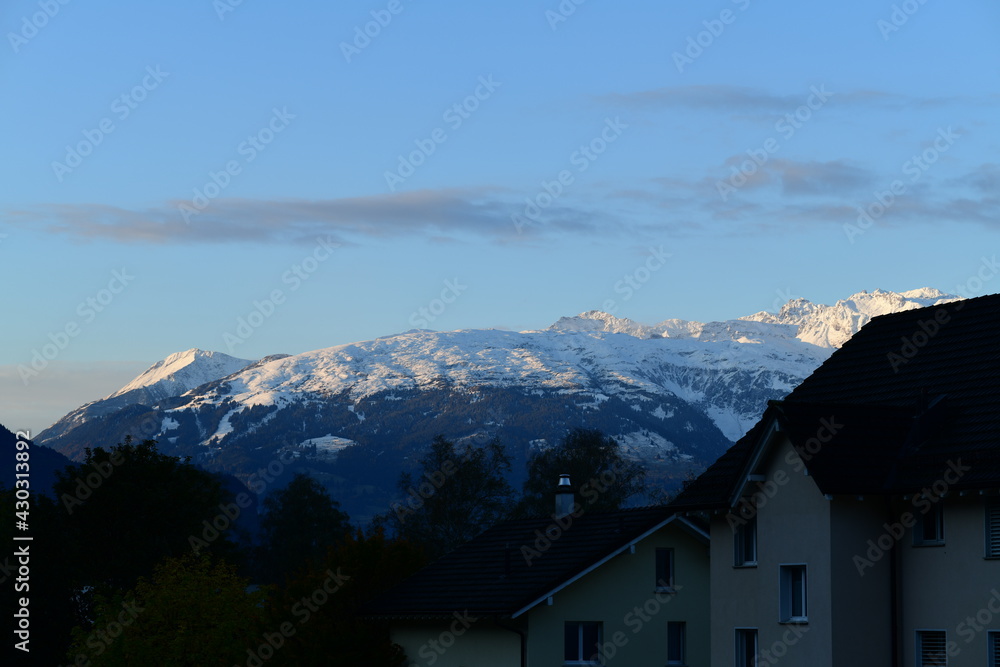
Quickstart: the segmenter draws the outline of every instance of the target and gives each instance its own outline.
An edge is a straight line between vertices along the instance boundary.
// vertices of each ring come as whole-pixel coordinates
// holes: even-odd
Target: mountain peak
[[[114,398],[137,390],[146,389],[156,396],[162,397],[179,395],[204,383],[214,381],[243,369],[254,362],[253,360],[239,359],[220,352],[191,348],[182,352],[176,352],[157,362],[129,383],[106,398]]]

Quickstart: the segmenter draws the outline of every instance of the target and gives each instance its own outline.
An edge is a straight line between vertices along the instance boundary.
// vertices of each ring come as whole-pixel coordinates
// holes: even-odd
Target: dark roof
[[[796,449],[813,448],[806,466],[824,494],[902,494],[916,492],[942,478],[951,463],[969,467],[951,489],[993,489],[1000,485],[1000,294],[875,317],[782,401],[772,402],[759,423],[703,474],[684,489],[671,506],[681,510],[728,507],[756,452],[772,423],[785,430]],[[835,434],[824,444],[815,439],[824,419],[836,421]]]
[[[498,524],[434,562],[369,604],[365,611],[366,615],[385,617],[446,617],[457,611],[482,616],[510,617],[629,544],[671,519],[674,512],[664,507],[649,507],[611,512],[584,512],[558,534],[551,517],[511,520]],[[550,533],[547,550],[544,535],[548,528]],[[692,526],[682,519],[682,525]]]

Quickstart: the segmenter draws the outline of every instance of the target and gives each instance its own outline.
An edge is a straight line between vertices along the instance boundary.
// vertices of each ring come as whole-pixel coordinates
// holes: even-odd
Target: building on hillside
[[[772,402],[755,427],[676,498],[671,507],[692,517],[709,517],[711,539],[711,638],[713,667],[763,667],[767,665],[823,667],[905,666],[1000,667],[1000,294],[874,318],[784,400]]]
[[[405,649],[410,665],[501,667],[615,665],[626,667],[676,665],[709,665],[708,534],[696,521],[676,516],[661,506],[600,513],[583,511],[568,492],[558,500],[561,510],[550,517],[504,521],[426,567],[369,605],[370,616],[390,622],[391,639]]]

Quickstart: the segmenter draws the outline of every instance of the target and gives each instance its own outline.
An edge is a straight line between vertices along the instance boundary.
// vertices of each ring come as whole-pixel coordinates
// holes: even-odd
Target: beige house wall
[[[914,664],[916,651],[916,629],[945,630],[949,644],[949,667],[987,667],[987,631],[1000,631],[1000,560],[985,558],[985,499],[977,495],[959,496],[955,494],[943,498],[945,544],[941,546],[913,546],[911,530],[900,541],[903,613],[902,617],[904,664]],[[906,511],[918,517],[926,505],[921,502],[914,504],[912,500],[899,502],[894,509],[900,518]]]
[[[663,667],[666,663],[666,630],[668,621],[686,622],[686,664],[690,667],[708,667],[710,651],[708,547],[674,522],[635,545],[635,553],[625,551],[552,596],[552,605],[544,601],[518,619],[503,621],[504,625],[517,625],[527,629],[528,667],[563,667],[565,622],[598,621],[603,622],[604,659],[608,667]],[[497,627],[491,619],[479,619],[451,644],[448,621],[400,621],[392,624],[391,639],[406,650],[408,667],[520,667],[520,639],[516,633]],[[655,552],[656,548],[674,548],[676,593],[656,592]],[[432,641],[438,646],[451,645],[442,651],[437,651]]]
[[[763,482],[750,482],[746,491],[761,494],[757,514],[757,567],[734,567],[734,533],[731,520],[720,514],[713,518],[711,527],[712,631],[712,667],[733,667],[735,659],[735,629],[740,628],[757,628],[760,654],[759,665],[779,664],[783,667],[833,667],[830,651],[832,618],[831,591],[831,503],[823,498],[815,484],[805,473],[804,467],[785,436],[777,433],[769,454],[753,472],[766,476]],[[791,624],[779,622],[779,565],[800,563],[807,564],[807,624]]]
[[[551,606],[544,602],[529,613],[529,667],[560,667],[563,663],[564,623],[578,621],[603,621],[604,661],[610,667],[663,667],[666,663],[666,628],[669,621],[686,622],[686,664],[692,667],[708,667],[710,650],[708,547],[674,524],[670,524],[656,534],[638,543],[634,554],[626,551],[555,595]],[[655,549],[659,548],[675,548],[675,572],[676,594],[656,593]]]

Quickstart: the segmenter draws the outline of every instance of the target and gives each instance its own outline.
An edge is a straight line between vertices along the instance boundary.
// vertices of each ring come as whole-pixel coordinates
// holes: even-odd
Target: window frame
[[[779,567],[779,623],[790,624],[808,624],[808,563],[781,563]],[[802,579],[801,586],[800,602],[802,614],[797,616],[792,613],[795,607],[794,590],[794,576],[795,572],[801,572]]]
[[[947,631],[943,629],[925,629],[915,629],[915,649],[914,658],[916,667],[927,667],[927,663],[924,662],[923,649],[923,644],[922,640],[925,635],[936,634],[941,634],[941,639],[942,653],[944,657],[944,664],[939,667],[947,667],[948,663],[947,636]]]
[[[917,521],[913,526],[912,534],[913,540],[913,546],[917,547],[930,546],[941,546],[945,544],[944,507],[944,500],[939,498],[937,501],[931,504],[931,509],[917,517]],[[927,538],[924,533],[925,521],[931,516],[936,517],[936,526],[939,536],[932,538]]]
[[[734,539],[734,562],[733,566],[736,568],[748,568],[757,567],[758,561],[757,526],[756,515],[747,519],[733,531]],[[748,559],[744,558],[747,552],[746,545],[749,537],[749,545],[752,550],[752,559]]]
[[[686,650],[687,646],[686,637],[686,621],[667,621],[667,656],[666,665],[671,666],[681,666],[686,665]],[[679,637],[679,645],[680,660],[672,660],[670,657],[671,651],[670,630],[671,626],[679,627],[680,634]]]
[[[603,641],[603,622],[599,621],[564,621],[564,652],[563,665],[570,667],[594,667],[604,665],[603,658],[600,651]],[[583,643],[583,629],[585,625],[595,625],[597,629],[596,652],[594,656],[597,660],[592,660],[586,656],[586,649]],[[575,626],[577,631],[577,645],[578,657],[573,659],[566,656],[565,647],[565,636],[570,626]]]
[[[675,588],[675,558],[676,556],[674,548],[656,548],[655,553],[655,579],[654,592],[674,592]],[[667,577],[665,583],[661,575],[661,557],[666,558],[666,563]]]
[[[757,667],[759,660],[759,632],[757,627],[736,627],[734,630],[734,667],[747,667],[747,657],[751,657],[753,667]],[[746,642],[740,640],[748,636],[753,638],[752,655],[746,656]],[[744,651],[741,655],[741,649]]]

